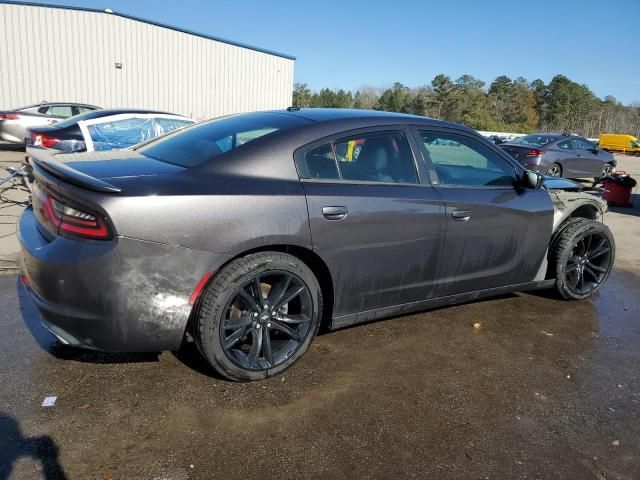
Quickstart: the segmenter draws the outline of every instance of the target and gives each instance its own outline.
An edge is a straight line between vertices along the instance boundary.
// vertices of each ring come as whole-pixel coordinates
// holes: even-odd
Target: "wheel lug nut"
[[[253,315],[253,317],[258,317],[258,313],[256,312],[254,312]]]
[[[271,327],[271,323],[269,321],[269,324],[268,322],[266,326],[269,328]]]
[[[271,315],[274,317],[276,316],[277,312],[276,311],[272,311]]]
[[[265,303],[263,306],[264,309],[267,309],[268,307],[267,303],[266,305]]]
[[[261,327],[260,323],[259,325],[258,323],[256,326],[257,329],[260,329]]]

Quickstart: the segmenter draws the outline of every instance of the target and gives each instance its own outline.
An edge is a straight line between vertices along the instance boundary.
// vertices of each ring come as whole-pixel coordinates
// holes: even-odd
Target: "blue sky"
[[[46,3],[105,8],[297,56],[294,81],[308,83],[312,89],[327,87],[353,90],[363,85],[382,87],[398,81],[412,87],[427,84],[439,72],[456,79],[466,72],[488,83],[501,73],[513,77],[540,78],[547,82],[559,72],[579,83],[586,83],[597,96],[613,95],[625,104],[640,100],[640,0],[603,1],[587,0],[484,1],[462,0],[437,1],[423,0],[368,1],[242,0],[70,0],[50,1]]]

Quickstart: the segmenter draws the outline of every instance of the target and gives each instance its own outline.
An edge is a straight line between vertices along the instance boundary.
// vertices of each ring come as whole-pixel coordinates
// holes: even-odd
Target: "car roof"
[[[19,107],[15,110],[27,109],[28,108],[48,106],[57,105],[81,106],[85,107],[89,107],[99,109],[100,107],[90,104],[70,102],[42,102],[38,103],[25,106]]]
[[[477,133],[474,130],[463,125],[423,116],[401,113],[372,110],[329,108],[301,108],[291,107],[284,110],[273,110],[269,113],[277,113],[295,116],[308,120],[317,124],[329,124],[334,123],[347,124],[353,121],[354,126],[359,125],[363,127],[371,126],[377,124],[422,124],[426,126],[438,126],[452,128],[459,130],[466,130],[473,133]]]
[[[142,109],[111,108],[113,109],[101,109],[90,112],[85,112],[83,118],[84,120],[88,119],[99,118],[107,116],[132,113],[134,114],[138,113],[145,114],[152,114],[175,115],[179,115],[174,113],[161,111]]]

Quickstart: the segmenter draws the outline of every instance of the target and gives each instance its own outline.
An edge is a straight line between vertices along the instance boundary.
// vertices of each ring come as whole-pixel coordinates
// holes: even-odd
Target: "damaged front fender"
[[[604,214],[607,210],[607,203],[601,198],[602,190],[594,188],[584,188],[573,182],[569,182],[575,185],[565,188],[551,188],[547,187],[554,206],[554,215],[553,232],[567,219],[571,217],[580,217],[587,218],[598,221],[602,221]]]

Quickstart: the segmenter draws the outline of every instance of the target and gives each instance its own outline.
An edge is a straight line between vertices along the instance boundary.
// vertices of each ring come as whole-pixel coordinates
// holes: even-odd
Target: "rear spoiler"
[[[68,166],[64,163],[55,159],[55,155],[47,149],[39,147],[27,146],[27,153],[29,158],[33,161],[34,165],[41,168],[54,176],[74,185],[98,192],[113,193],[118,193],[122,190],[115,186],[94,177],[85,174]]]

